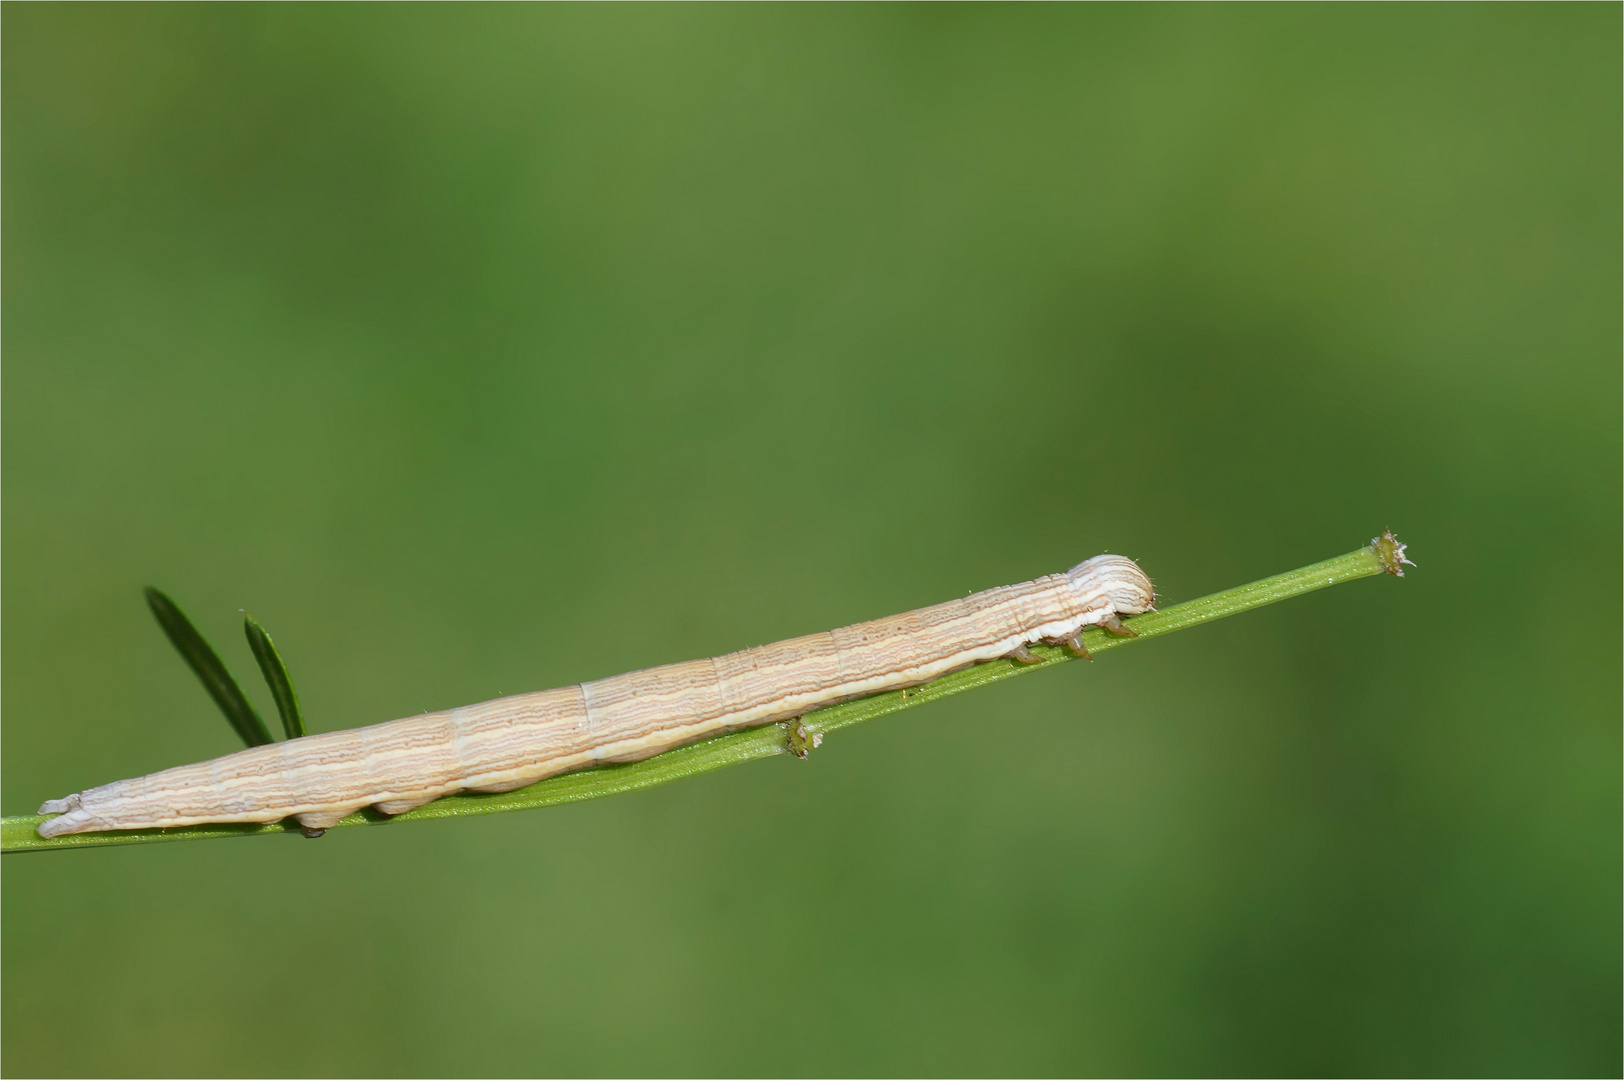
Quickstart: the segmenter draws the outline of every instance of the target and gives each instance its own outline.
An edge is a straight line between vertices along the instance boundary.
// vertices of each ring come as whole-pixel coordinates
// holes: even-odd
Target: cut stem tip
[[[1404,577],[1404,566],[1417,566],[1405,555],[1407,545],[1399,541],[1390,528],[1384,530],[1381,536],[1374,538],[1371,542],[1372,549],[1380,561],[1385,572],[1398,577]]]

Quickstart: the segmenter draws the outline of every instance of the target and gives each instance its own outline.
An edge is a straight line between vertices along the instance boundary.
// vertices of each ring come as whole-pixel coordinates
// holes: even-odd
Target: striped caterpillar
[[[1060,573],[865,623],[702,660],[666,665],[554,690],[515,695],[460,708],[258,746],[208,761],[96,787],[42,804],[40,814],[57,814],[37,827],[43,838],[90,831],[184,826],[212,822],[271,822],[292,816],[310,836],[366,806],[395,815],[457,791],[512,791],[553,775],[604,764],[640,760],[711,736],[789,719],[848,699],[921,684],[961,668],[1002,657],[1033,662],[1028,644],[1065,644],[1086,657],[1079,632],[1088,625],[1131,636],[1118,617],[1152,609],[1153,585],[1131,559],[1103,554]]]

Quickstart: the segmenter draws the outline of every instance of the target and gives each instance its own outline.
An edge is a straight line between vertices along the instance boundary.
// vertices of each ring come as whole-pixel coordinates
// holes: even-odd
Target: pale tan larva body
[[[606,763],[638,760],[714,735],[794,718],[814,709],[868,694],[917,685],[972,664],[1011,655],[1026,657],[1025,646],[1038,641],[1071,642],[1084,626],[1119,627],[1118,616],[1148,611],[1154,600],[1152,585],[1133,561],[1103,554],[1066,572],[865,623],[701,660],[657,667],[555,690],[511,696],[471,706],[251,748],[219,758],[97,787],[42,805],[40,814],[60,814],[38,826],[42,837],[89,831],[185,826],[209,822],[270,822],[293,816],[308,829],[325,828],[366,805],[395,814],[460,790],[509,791],[553,775]]]

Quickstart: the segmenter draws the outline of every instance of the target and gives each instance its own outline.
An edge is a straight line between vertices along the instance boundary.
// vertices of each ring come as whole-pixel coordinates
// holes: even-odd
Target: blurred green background
[[[1406,580],[1371,580],[891,718],[833,739],[805,765],[786,758],[571,808],[389,829],[7,857],[4,868],[4,1070],[8,1075],[909,1074],[1618,1074],[1621,1068],[1620,6],[1085,7],[6,6],[3,12],[5,813],[84,787],[230,751],[236,740],[144,610],[141,585],[169,589],[247,681],[240,607],[275,633],[316,731],[353,726],[807,633],[1058,570],[1105,549],[1137,557],[1175,601],[1349,551],[1391,524],[1420,565]]]

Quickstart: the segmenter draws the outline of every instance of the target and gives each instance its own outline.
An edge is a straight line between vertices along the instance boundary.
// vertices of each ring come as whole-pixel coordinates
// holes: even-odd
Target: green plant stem
[[[790,739],[802,743],[913,706],[1073,660],[1065,648],[1033,646],[1042,661],[1029,665],[1001,659],[952,673],[919,687],[873,695],[809,713],[801,719],[720,736],[638,762],[564,774],[509,793],[450,795],[391,819],[369,808],[344,819],[335,828],[471,816],[571,803],[649,787],[744,762],[791,753]],[[1129,619],[1137,637],[1118,638],[1093,629],[1083,634],[1086,647],[1095,655],[1340,583],[1386,573],[1402,576],[1403,548],[1389,532],[1371,545],[1340,557]],[[19,816],[0,819],[0,851],[14,852],[300,831],[291,821],[268,824],[215,824],[168,829],[79,833],[46,840],[34,831],[42,816]]]

